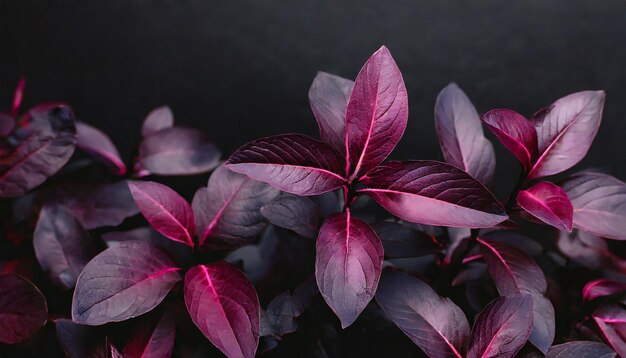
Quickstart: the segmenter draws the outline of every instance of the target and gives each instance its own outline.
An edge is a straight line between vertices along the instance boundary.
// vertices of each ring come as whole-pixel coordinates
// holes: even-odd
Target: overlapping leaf
[[[606,343],[612,347],[619,356],[626,356],[626,341],[624,337],[626,336],[626,310],[622,307],[615,304],[606,304],[608,305],[601,306],[591,315],[597,325]]]
[[[300,197],[292,195],[282,195],[270,203],[263,206],[260,210],[263,216],[268,219],[270,223],[280,227],[292,230],[305,237],[312,238],[316,238],[323,218],[320,207],[312,200],[306,197]]]
[[[171,110],[168,106],[163,106],[153,109],[146,117],[142,125],[141,134],[145,137],[158,132],[163,129],[173,127],[174,123],[174,118],[173,114]]]
[[[102,162],[108,167],[117,175],[122,175],[126,174],[127,169],[125,164],[121,158],[119,153],[116,147],[107,135],[98,129],[82,122],[76,122],[77,140],[76,144],[78,148],[90,154],[96,159]]]
[[[572,357],[581,358],[615,358],[617,355],[611,348],[601,342],[587,341],[572,341],[551,347],[546,356],[546,358],[568,358]]]
[[[34,335],[47,322],[48,314],[46,300],[42,293],[29,281],[16,275],[6,274],[0,275],[0,343],[13,344],[20,342]]]
[[[500,141],[520,162],[524,170],[528,172],[532,167],[536,158],[538,149],[536,130],[532,123],[521,115],[511,110],[501,109],[496,110],[492,110],[484,114],[481,119]]]
[[[517,203],[527,212],[536,218],[561,230],[571,232],[573,223],[573,206],[566,193],[561,187],[549,182],[539,182],[531,187],[520,191],[517,197]]]
[[[159,314],[146,319],[139,323],[138,327],[132,332],[132,336],[127,342],[122,352],[123,358],[150,358],[171,357],[175,339],[176,318],[174,309],[170,306],[166,306],[163,312],[154,312]]]
[[[390,258],[407,258],[424,256],[434,254],[438,247],[437,246],[434,237],[412,227],[395,222],[379,222],[371,225],[381,240],[384,250],[385,257]]]

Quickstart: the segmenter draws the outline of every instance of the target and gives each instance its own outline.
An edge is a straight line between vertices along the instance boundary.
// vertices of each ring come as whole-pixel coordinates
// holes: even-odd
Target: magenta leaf
[[[320,230],[316,245],[316,254],[315,273],[318,286],[323,298],[339,318],[343,329],[350,326],[356,319],[374,296],[377,288],[382,268],[383,254],[383,248],[379,239],[371,227],[364,222],[352,216],[349,210],[344,213],[331,215],[324,222]]]
[[[130,241],[113,248],[109,248],[98,255],[87,264],[78,279],[72,302],[72,320],[77,323],[91,325],[101,325],[106,323],[123,321],[147,313],[153,309],[164,299],[167,294],[181,279],[178,269],[164,251],[147,243],[139,241]]]
[[[571,176],[562,185],[572,203],[574,209],[573,218],[573,227],[602,237],[619,240],[626,240],[626,205],[626,184],[610,175],[588,172],[584,172]]]
[[[346,135],[346,112],[354,82],[325,72],[318,72],[309,91],[309,101],[313,112],[318,124],[321,138],[324,142],[332,146],[340,155],[345,155],[346,147],[345,141]]]
[[[320,207],[314,201],[309,198],[292,195],[281,195],[270,203],[263,206],[260,210],[263,216],[271,223],[277,226],[294,231],[300,235],[309,238],[317,238],[320,226],[323,218]]]
[[[531,331],[533,318],[532,312],[533,308],[533,301],[530,294],[519,294],[499,297],[490,303],[480,312],[472,329],[467,358],[483,358],[490,357],[513,358],[525,344]]]
[[[490,274],[501,296],[512,295],[522,293],[530,293],[533,301],[532,310],[533,310],[532,329],[529,339],[533,345],[543,352],[547,352],[553,342],[555,333],[555,321],[554,308],[551,303],[544,295],[548,287],[542,270],[533,260],[522,251],[506,244],[490,240],[478,239],[479,245]]]
[[[207,187],[199,189],[194,196],[192,203],[200,245],[236,247],[248,243],[254,238],[259,235],[266,225],[265,219],[260,212],[261,207],[271,202],[281,193],[267,184],[250,179],[244,175],[233,172],[222,165],[215,170],[209,179]]]
[[[493,145],[484,135],[479,116],[475,108],[466,95],[455,83],[451,83],[440,92],[437,98],[435,108],[435,127],[445,161],[465,171],[482,183],[487,184],[492,181],[496,160]]]
[[[209,141],[206,135],[200,131],[194,129],[177,127],[163,128],[157,132],[151,134],[142,141],[139,150],[139,161],[137,165],[139,175],[143,176],[152,174],[166,176],[189,175],[199,174],[210,171],[218,165],[221,154],[215,145]]]
[[[80,223],[69,211],[58,205],[52,205],[42,207],[33,236],[33,242],[35,254],[41,267],[48,275],[55,284],[68,289],[73,288],[79,275],[85,266],[96,254],[95,246]]]
[[[77,122],[76,124],[77,136],[77,147],[93,156],[97,160],[102,162],[111,169],[114,174],[119,175],[125,175],[127,170],[126,166],[121,158],[117,149],[108,136],[100,130],[85,123]]]
[[[617,355],[611,348],[601,342],[589,341],[571,341],[566,343],[561,344],[551,347],[545,357],[548,358],[568,358],[572,357],[581,358],[615,358]]]
[[[352,180],[359,177],[378,165],[388,157],[402,137],[407,126],[408,112],[408,104],[407,93],[401,73],[387,48],[383,46],[370,57],[357,76],[350,98],[346,112],[346,127],[344,144],[346,148],[346,175]]]
[[[194,214],[191,207],[188,202],[173,190],[166,186],[155,182],[129,181],[128,185],[135,202],[144,216],[154,229],[163,235],[175,241],[183,243],[191,247],[194,246],[195,229]]]
[[[422,224],[473,228],[490,227],[508,219],[504,209],[494,196],[478,181],[465,172],[449,164],[433,161],[392,161],[378,167],[371,171],[363,180],[367,187],[359,191],[371,195],[375,200],[393,214],[405,220]]]
[[[248,176],[253,179],[267,183],[279,189],[293,194],[306,196],[315,195],[334,190],[342,186],[345,181],[342,175],[343,171],[340,160],[332,148],[326,144],[301,134],[287,134],[264,138],[248,143],[236,151],[226,163],[226,167],[231,170]]]
[[[228,357],[254,357],[259,342],[260,318],[260,306],[256,291],[245,275],[233,266],[223,261],[219,261],[211,264],[195,266],[186,273],[185,280],[184,293],[186,306],[194,323],[210,341]]]
[[[387,222],[378,222],[371,225],[374,230],[377,234],[381,241],[384,249],[384,254],[386,258],[409,258],[430,255],[434,254],[438,248],[434,237],[412,227],[395,222]]]
[[[133,330],[132,335],[124,347],[122,354],[124,358],[152,358],[171,357],[175,339],[176,320],[174,307],[166,306],[163,312],[154,312],[159,314],[139,322],[138,326]]]
[[[517,112],[506,109],[496,109],[488,112],[481,116],[481,119],[486,125],[496,136],[504,146],[507,149],[518,159],[526,173],[531,169],[537,156],[538,147],[537,140],[537,134],[535,128],[531,122]]]
[[[20,342],[34,335],[47,322],[48,314],[46,299],[36,286],[29,281],[17,275],[3,274],[0,277],[0,328],[0,343],[13,344]]]
[[[582,290],[583,300],[587,301],[591,301],[596,299],[602,297],[620,294],[626,292],[626,283],[608,279],[597,279],[587,283]]]
[[[159,131],[163,129],[173,127],[174,123],[174,118],[173,114],[171,110],[168,106],[163,106],[157,108],[153,110],[148,114],[144,120],[141,131],[143,137],[146,137]]]
[[[621,306],[614,304],[601,305],[591,316],[597,325],[606,343],[612,347],[619,356],[626,356],[626,342],[624,337],[626,336],[626,310]]]
[[[49,177],[54,174],[66,164],[74,152],[76,143],[76,128],[74,122],[74,114],[68,106],[56,104],[35,106],[20,122],[19,133],[14,133],[18,142],[13,150],[6,153],[0,151],[0,197],[13,197],[21,195],[40,185]]]
[[[570,168],[579,162],[586,154],[599,128],[603,110],[605,95],[604,91],[583,91],[566,96],[556,101],[548,108],[540,112],[533,120],[537,131],[539,156],[528,176],[528,180],[560,173]]]
[[[84,357],[89,358],[109,358],[108,354],[108,346],[107,341],[99,327],[95,327],[78,324],[68,319],[58,319],[54,321],[58,339],[61,346],[67,357],[74,358]]]
[[[468,322],[463,311],[448,298],[441,297],[429,286],[421,280],[400,272],[385,272],[382,276],[379,288],[376,294],[376,301],[388,317],[417,345],[430,357],[463,357],[470,330]]]
[[[558,229],[571,232],[573,223],[573,207],[566,193],[561,187],[549,182],[540,182],[527,189],[522,190],[518,193],[517,202],[524,210],[536,218]]]
[[[15,116],[17,115],[20,109],[24,95],[24,93],[26,85],[26,81],[24,78],[20,78],[16,87],[14,94],[11,112],[12,115]]]

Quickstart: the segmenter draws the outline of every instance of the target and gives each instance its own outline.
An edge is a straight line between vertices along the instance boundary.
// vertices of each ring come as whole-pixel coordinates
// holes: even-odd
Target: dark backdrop
[[[388,46],[403,72],[410,98],[410,121],[406,134],[393,157],[397,158],[441,159],[433,123],[433,106],[438,91],[450,81],[457,81],[482,112],[495,107],[509,107],[527,115],[570,92],[586,89],[605,89],[608,94],[603,124],[587,159],[581,166],[602,167],[626,180],[626,123],[626,1],[543,0],[510,2],[500,1],[288,1],[266,0],[230,1],[155,0],[151,1],[67,1],[0,0],[0,105],[8,107],[15,83],[21,75],[28,79],[26,106],[45,100],[63,100],[72,104],[80,118],[107,131],[125,156],[129,156],[137,141],[141,120],[151,108],[165,104],[172,106],[179,124],[206,129],[227,155],[245,142],[258,137],[285,132],[316,133],[316,125],[307,103],[307,91],[317,69],[353,78],[369,55],[383,44]],[[498,175],[506,182],[512,182],[517,168],[513,158],[498,146]]]

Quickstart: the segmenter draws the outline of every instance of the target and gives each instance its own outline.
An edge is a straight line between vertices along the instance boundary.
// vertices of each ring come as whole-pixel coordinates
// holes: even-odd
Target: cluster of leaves
[[[258,354],[331,356],[354,355],[360,348],[341,344],[344,334],[355,326],[377,335],[402,332],[425,354],[432,357],[601,357],[626,356],[626,263],[621,255],[626,234],[626,183],[600,172],[565,173],[585,157],[600,125],[605,95],[600,90],[568,94],[528,119],[509,109],[490,110],[481,116],[460,88],[453,83],[440,92],[435,105],[435,123],[445,162],[425,160],[385,161],[403,136],[408,120],[408,98],[402,75],[388,50],[384,46],[367,61],[354,81],[319,72],[308,94],[322,140],[297,133],[261,138],[242,146],[223,164],[220,151],[200,131],[175,126],[172,113],[166,106],[152,111],[143,122],[142,137],[130,171],[112,141],[98,129],[74,120],[73,111],[65,104],[41,104],[19,116],[24,83],[20,82],[11,111],[0,115],[0,323],[0,353],[36,355],[56,349],[71,357],[140,357],[203,356],[218,350],[229,357],[252,357]],[[499,201],[490,191],[495,169],[495,150],[483,131],[483,124],[520,163],[520,176],[506,200]],[[201,175],[213,170],[206,186],[197,190],[191,203],[162,181],[167,177]]]

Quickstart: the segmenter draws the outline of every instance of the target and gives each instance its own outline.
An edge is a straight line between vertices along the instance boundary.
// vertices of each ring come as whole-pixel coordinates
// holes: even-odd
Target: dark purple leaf
[[[561,231],[557,241],[557,246],[561,253],[565,256],[592,270],[600,270],[604,268],[610,268],[613,262],[619,261],[609,249],[606,240],[592,234],[577,230],[572,233]]]
[[[302,236],[315,239],[317,237],[323,217],[319,207],[315,202],[308,198],[291,195],[281,195],[270,203],[263,206],[260,210],[263,216],[271,223],[280,227],[292,230]]]
[[[276,231],[275,226],[268,226],[262,234],[257,243],[245,245],[229,253],[223,260],[243,269],[242,270],[250,280],[254,284],[266,278],[272,271],[276,264],[279,244],[283,238]]]
[[[346,127],[344,143],[346,147],[346,175],[351,180],[359,177],[378,165],[388,157],[402,137],[407,126],[408,112],[408,106],[407,93],[401,73],[387,48],[383,46],[370,57],[357,76],[350,98],[346,113]]]
[[[566,193],[561,187],[549,182],[540,182],[527,189],[522,190],[518,193],[517,202],[519,206],[534,217],[561,230],[571,232],[573,223],[573,207]]]
[[[102,240],[106,243],[107,247],[116,247],[125,242],[130,241],[137,240],[146,242],[164,249],[174,257],[179,262],[185,262],[191,257],[192,249],[186,244],[174,241],[160,234],[150,226],[140,227],[126,231],[112,231],[104,233],[101,236]]]
[[[168,106],[163,106],[157,108],[153,110],[148,114],[144,120],[141,131],[143,137],[145,137],[155,133],[163,129],[173,127],[174,123],[174,118],[173,114],[171,110]]]
[[[605,95],[604,91],[583,91],[566,96],[556,101],[548,108],[542,111],[533,120],[537,131],[539,156],[528,176],[528,180],[560,173],[570,168],[579,162],[586,154],[599,128],[603,110]]]
[[[100,130],[85,123],[76,122],[77,140],[76,144],[78,148],[90,154],[96,159],[102,162],[110,168],[117,175],[125,175],[127,171],[126,166],[121,158],[117,149],[108,136]]]
[[[626,356],[626,342],[624,337],[626,337],[626,310],[622,307],[615,304],[607,304],[596,309],[592,316],[600,331],[606,343],[612,347],[619,356]]]
[[[254,357],[259,342],[260,322],[260,305],[255,289],[244,274],[228,263],[220,261],[207,265],[196,266],[189,270],[185,277],[184,295],[187,308],[194,323],[210,341],[228,357]]]
[[[429,286],[420,280],[406,274],[398,272],[385,272],[382,276],[379,288],[376,294],[376,301],[388,317],[417,345],[428,355],[432,357],[462,357],[470,330],[468,322],[463,311],[448,298],[441,297]]]
[[[385,257],[390,258],[407,258],[424,256],[434,254],[438,248],[434,237],[409,226],[394,222],[379,222],[371,225],[381,240],[384,250]]]
[[[195,129],[176,127],[162,129],[144,138],[139,149],[138,173],[142,176],[153,174],[166,176],[185,175],[194,175],[210,171],[218,165],[221,154],[215,145],[209,141],[205,134]]]
[[[15,127],[15,119],[14,117],[7,114],[3,113],[0,112],[0,137],[4,137],[9,135],[13,130]]]
[[[508,219],[504,209],[494,196],[479,182],[463,171],[449,164],[433,161],[392,161],[380,166],[368,173],[364,180],[367,187],[360,192],[371,195],[375,200],[393,214],[405,220],[431,225],[463,227],[471,228],[490,227]]]
[[[451,83],[440,92],[437,98],[435,108],[435,126],[445,161],[465,171],[484,184],[491,182],[495,168],[496,159],[493,145],[484,135],[479,116],[475,108],[466,95],[455,83]]]
[[[296,331],[298,326],[296,320],[303,312],[303,306],[296,300],[292,296],[289,292],[283,292],[271,300],[265,311],[265,322],[269,329],[270,334],[275,335],[282,336]]]
[[[154,182],[130,181],[128,185],[135,202],[144,216],[154,229],[163,235],[175,241],[183,243],[191,247],[194,246],[195,229],[194,214],[191,207],[187,201],[167,186]]]
[[[619,240],[626,240],[626,203],[626,184],[619,180],[609,175],[597,173],[585,172],[571,176],[562,185],[572,203],[574,209],[573,220],[573,227],[602,237]]]
[[[481,116],[481,119],[500,141],[520,162],[526,174],[531,169],[537,156],[538,147],[537,140],[537,134],[535,128],[531,122],[515,111],[504,109],[497,109],[488,112]]]
[[[122,354],[124,358],[152,358],[171,357],[174,345],[176,324],[175,310],[171,307],[167,307],[164,311],[158,315],[139,322],[139,325],[133,330],[132,335],[124,347]]]
[[[264,138],[249,143],[240,148],[231,156],[226,165],[230,170],[247,175],[253,179],[265,182],[279,189],[293,194],[309,196],[331,191],[341,187],[345,180],[342,175],[343,171],[340,160],[334,150],[328,145],[304,135],[296,134],[287,134]]]
[[[72,318],[75,323],[94,325],[101,325],[106,323],[123,321],[147,313],[158,305],[180,279],[179,270],[164,252],[160,249],[147,243],[139,241],[131,241],[103,251],[87,264],[77,281],[72,304]]]
[[[64,166],[73,154],[76,143],[76,128],[74,122],[74,114],[68,106],[56,104],[39,105],[31,110],[20,122],[22,124],[15,134],[17,143],[12,151],[5,153],[0,152],[0,197],[13,197],[21,195],[38,186]]]
[[[325,220],[320,230],[316,245],[316,252],[315,275],[322,296],[341,321],[342,328],[346,328],[352,324],[374,296],[377,288],[382,268],[383,254],[383,248],[379,239],[371,227],[364,222],[352,216],[349,210],[341,214],[333,214]]]
[[[106,338],[101,333],[99,328],[78,324],[68,319],[58,319],[54,321],[59,342],[67,357],[72,358],[111,358],[107,355],[108,349]]]
[[[48,314],[46,300],[42,293],[29,281],[16,275],[6,274],[1,274],[0,279],[0,343],[13,344],[20,342],[34,335],[47,322]]]
[[[345,156],[346,146],[345,142],[346,134],[346,111],[354,82],[325,72],[318,72],[308,93],[310,105],[318,124],[321,140],[330,145],[340,154]]]
[[[545,357],[548,358],[568,358],[572,357],[581,358],[615,358],[617,355],[611,348],[601,342],[587,341],[572,341],[551,347]]]
[[[236,247],[248,243],[254,238],[259,235],[266,225],[265,219],[259,210],[262,206],[269,203],[279,195],[279,191],[266,184],[251,179],[243,175],[231,171],[222,165],[215,170],[209,180],[206,188],[202,188],[197,191],[193,199],[192,204],[200,245]]]
[[[609,296],[619,294],[626,292],[626,283],[621,282],[607,279],[597,279],[587,283],[584,287],[582,293],[583,299],[586,301],[591,301],[601,297]]]
[[[489,303],[478,316],[472,329],[467,358],[482,358],[491,357],[510,358],[514,357],[527,341],[532,328],[533,314],[533,301],[529,294],[502,296]]]
[[[85,266],[96,254],[95,246],[80,223],[69,211],[58,205],[46,206],[42,207],[33,236],[33,242],[35,254],[43,271],[47,273],[54,283],[65,288],[73,288],[79,275]]]

